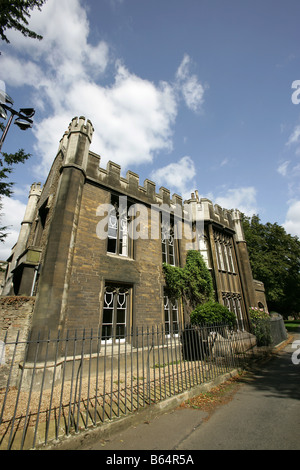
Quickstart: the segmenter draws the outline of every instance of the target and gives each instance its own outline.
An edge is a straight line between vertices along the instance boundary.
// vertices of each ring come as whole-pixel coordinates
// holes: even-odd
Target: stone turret
[[[3,286],[2,295],[6,295],[13,294],[12,287],[13,289],[13,277],[12,272],[16,267],[20,256],[26,248],[32,224],[35,219],[37,206],[42,190],[41,183],[34,183],[31,187],[29,192],[28,201],[25,212],[23,220],[21,223],[21,227],[18,239],[13,251],[11,262],[10,262],[4,287]]]
[[[88,162],[89,150],[94,129],[90,121],[86,121],[84,117],[75,117],[71,122],[60,143],[60,149],[64,155],[63,163],[61,167],[53,214],[49,227],[48,240],[42,265],[39,283],[39,288],[33,316],[33,330],[43,330],[44,325],[55,330],[64,328],[65,310],[68,294],[74,246],[78,224],[79,211]]]
[[[89,149],[92,139],[94,129],[92,124],[88,119],[86,122],[84,117],[79,118],[75,117],[72,120],[69,126],[67,134],[66,133],[67,138],[65,141],[66,147],[65,160],[64,165],[78,165],[82,170],[86,171],[88,160]]]
[[[235,229],[235,233],[236,241],[239,242],[245,242],[245,238],[244,233],[242,226],[241,214],[239,210],[236,209],[231,211],[232,215],[232,219],[234,223]]]
[[[240,261],[240,273],[243,284],[245,287],[244,296],[245,294],[245,301],[247,308],[256,305],[256,295],[254,286],[254,282],[249,257],[246,241],[242,225],[241,212],[236,209],[231,211],[233,221],[235,229],[235,235],[236,245],[238,253],[238,258]]]

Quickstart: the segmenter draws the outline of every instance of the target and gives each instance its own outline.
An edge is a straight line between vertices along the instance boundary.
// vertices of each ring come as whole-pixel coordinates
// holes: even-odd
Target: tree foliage
[[[42,36],[36,33],[28,28],[28,20],[30,17],[30,11],[37,7],[40,10],[42,6],[47,0],[0,0],[0,31],[1,39],[8,43],[10,42],[7,37],[5,33],[6,29],[14,29],[21,32],[24,36],[40,40],[42,39]]]
[[[24,149],[20,149],[19,151],[13,154],[2,153],[0,157],[0,197],[5,196],[10,197],[12,193],[13,182],[6,180],[13,171],[13,165],[20,163],[24,163],[31,155],[25,153]]]
[[[250,218],[243,215],[243,226],[249,254],[250,262],[254,278],[259,280],[264,283],[269,310],[274,310],[280,313],[285,317],[289,315],[299,314],[300,310],[300,241],[298,237],[287,234],[284,228],[276,223],[272,224],[270,223],[262,224],[258,215],[255,215]]]

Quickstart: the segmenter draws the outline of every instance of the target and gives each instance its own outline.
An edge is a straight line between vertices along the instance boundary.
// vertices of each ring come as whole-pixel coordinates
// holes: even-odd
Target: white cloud
[[[41,156],[39,165],[37,162],[34,170],[37,176],[41,177],[42,180],[47,174],[53,161],[58,149],[59,142],[67,128],[66,123],[69,123],[70,119],[70,115],[67,111],[64,113],[56,114],[44,119],[36,126],[32,129],[36,138],[36,144],[33,146],[37,155]]]
[[[190,74],[190,69],[192,62],[189,56],[186,53],[177,71],[176,76],[176,85],[178,89],[182,94],[186,104],[191,110],[196,112],[200,110],[202,106],[204,101],[204,97],[205,87],[199,82],[198,77],[194,74]]]
[[[21,52],[23,57],[31,58],[23,61],[22,66],[27,66],[29,73],[23,73],[17,76],[10,75],[11,80],[12,78],[25,80],[27,84],[32,78],[32,72],[39,72],[39,77],[43,78],[42,86],[45,80],[54,87],[61,83],[66,84],[67,82],[83,75],[87,78],[91,75],[94,76],[104,71],[108,63],[108,45],[102,41],[95,45],[88,44],[89,25],[86,13],[79,0],[58,0],[52,0],[43,6],[42,11],[35,10],[31,13],[30,28],[43,35],[43,41],[32,41],[15,31],[10,32],[10,38],[13,48]],[[4,54],[2,58],[6,69],[9,58]],[[18,71],[19,61],[15,61],[14,65]],[[46,65],[45,73],[42,72]],[[59,86],[56,91],[59,92]]]
[[[283,226],[285,228],[286,232],[294,236],[298,236],[300,239],[300,200],[296,201],[293,201],[290,206],[287,213],[286,220]]]
[[[7,233],[7,236],[4,243],[0,243],[0,260],[5,260],[9,257],[11,253],[11,249],[17,241],[19,233],[21,227],[20,225],[23,219],[26,209],[26,205],[17,199],[5,197],[1,197],[1,203],[2,207],[0,211],[0,222],[2,227],[7,225],[8,229],[4,232]]]
[[[288,165],[290,164],[290,161],[286,161],[279,165],[278,169],[277,167],[277,172],[283,176],[286,176],[287,174]]]
[[[298,178],[300,174],[300,163],[296,164],[292,169],[291,172],[291,176],[296,177]]]
[[[1,61],[1,77],[8,83],[12,86],[17,87],[27,85],[39,87],[40,83],[41,73],[40,67],[31,61],[25,61],[24,59],[20,59],[16,60],[15,56],[10,56],[3,54]]]
[[[295,155],[300,156],[300,125],[296,125],[294,129],[288,140],[285,146],[292,147],[295,149]]]
[[[94,125],[95,131],[91,148],[102,155],[101,165],[106,161],[111,160],[122,165],[123,169],[129,165],[143,163],[152,161],[156,152],[163,150],[169,152],[172,148],[172,126],[177,114],[177,105],[171,88],[168,84],[162,83],[157,86],[130,73],[122,66],[117,69],[114,84],[106,88],[94,83],[88,83],[83,80],[74,82],[69,88],[67,94],[60,99],[61,109],[41,121],[34,131],[37,139],[36,151],[43,156],[41,168],[47,172],[57,150],[57,145],[72,117],[83,115],[90,119]]]
[[[239,187],[241,188],[229,189],[227,190],[226,194],[218,196],[212,202],[221,206],[221,207],[229,210],[234,209],[238,209],[246,215],[251,216],[258,213],[257,207],[256,196],[256,189],[253,187]]]
[[[288,140],[287,145],[289,145],[296,144],[300,142],[300,125],[299,125],[294,128],[294,129]]]
[[[194,111],[199,111],[203,102],[204,89],[196,75],[190,74],[191,58],[186,54],[177,71],[174,83],[162,82],[155,84],[132,73],[120,61],[112,59],[109,45],[101,40],[96,46],[89,43],[89,24],[86,12],[80,0],[52,0],[44,5],[41,12],[33,10],[30,25],[33,30],[43,35],[43,41],[31,41],[18,33],[13,33],[10,39],[18,55],[2,55],[3,79],[9,81],[12,86],[29,85],[33,91],[34,105],[45,117],[38,122],[35,118],[34,132],[36,139],[35,150],[42,163],[37,167],[40,177],[45,177],[56,154],[58,143],[73,117],[82,115],[91,120],[95,129],[91,148],[102,155],[101,165],[110,159],[121,165],[123,170],[133,164],[151,163],[157,152],[163,151],[169,153],[172,149],[173,128],[178,112],[179,99],[181,95],[189,108]],[[111,84],[106,84],[109,77]]]
[[[173,131],[182,98],[190,110],[197,112],[202,108],[205,89],[195,74],[191,73],[192,60],[186,53],[174,77],[173,82],[165,82],[153,83],[130,72],[120,59],[115,59],[107,42],[103,41],[91,43],[87,9],[92,9],[80,0],[52,0],[45,3],[41,11],[33,10],[29,25],[31,29],[43,35],[43,41],[30,40],[14,30],[9,31],[10,46],[9,54],[4,47],[1,57],[1,79],[12,87],[27,86],[26,92],[31,91],[30,103],[38,111],[35,116],[33,130],[36,141],[34,147],[39,163],[35,167],[37,180],[44,180],[57,152],[59,142],[73,117],[84,116],[92,121],[95,129],[91,149],[101,154],[101,165],[110,160],[120,164],[123,171],[130,165],[134,165],[152,162],[158,152],[164,151],[169,154],[173,147]],[[157,171],[157,176],[165,186],[186,197],[190,197],[190,191],[194,190],[195,167],[191,157],[183,157],[180,161]],[[9,215],[10,220],[2,219],[3,223],[13,227],[5,245],[11,247],[16,241],[25,206],[14,199],[5,202],[2,212]],[[11,220],[12,213],[18,214],[19,218],[16,224]],[[15,210],[8,204],[15,204]]]
[[[221,167],[228,165],[229,161],[229,159],[228,158],[224,158],[220,164],[220,168]]]
[[[156,170],[152,172],[151,177],[156,183],[167,188],[172,192],[176,192],[184,198],[182,199],[189,199],[192,191],[194,191],[195,187],[195,183],[193,180],[196,174],[195,166],[193,160],[189,156],[185,156],[178,161]]]

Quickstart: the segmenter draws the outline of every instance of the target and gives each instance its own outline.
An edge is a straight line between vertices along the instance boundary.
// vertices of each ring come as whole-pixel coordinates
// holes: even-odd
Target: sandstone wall
[[[14,363],[10,379],[10,386],[17,386],[17,381],[20,370],[19,365],[24,359],[26,343],[31,323],[32,314],[34,306],[35,298],[31,297],[4,296],[0,298],[0,390],[6,387],[7,382],[10,372],[12,359]],[[18,337],[18,345],[15,344]]]

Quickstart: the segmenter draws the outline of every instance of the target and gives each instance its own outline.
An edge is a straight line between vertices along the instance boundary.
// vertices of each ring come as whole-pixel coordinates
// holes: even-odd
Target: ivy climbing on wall
[[[212,277],[199,251],[191,250],[187,254],[186,263],[184,268],[172,266],[164,263],[163,267],[166,285],[166,295],[172,300],[182,298],[184,303],[185,314],[189,317],[191,313],[197,306],[206,302],[214,300],[214,293]]]

